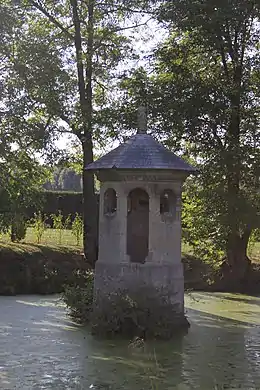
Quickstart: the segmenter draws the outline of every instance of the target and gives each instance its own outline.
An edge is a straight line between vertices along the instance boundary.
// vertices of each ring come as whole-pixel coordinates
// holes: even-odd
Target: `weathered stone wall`
[[[183,313],[184,309],[184,294],[183,271],[183,267],[182,263],[178,264],[155,264],[147,263],[143,264],[133,263],[110,263],[110,264],[99,262],[96,263],[95,274],[95,290],[96,294],[100,300],[110,294],[119,294],[123,291],[136,291],[143,287],[149,287],[152,289],[156,289],[158,292],[163,291],[163,293],[168,295],[174,307],[179,313]]]
[[[183,266],[181,262],[181,194],[183,178],[179,177],[165,176],[165,173],[158,173],[154,177],[148,176],[143,172],[121,177],[114,177],[108,180],[105,176],[101,178],[99,225],[99,257],[95,269],[95,301],[100,311],[100,306],[106,301],[109,296],[116,300],[120,294],[142,291],[144,286],[149,291],[155,291],[159,294],[157,303],[167,295],[171,306],[173,315],[177,313],[184,315],[184,287]],[[138,188],[145,190],[149,197],[149,237],[148,254],[144,264],[131,262],[127,252],[127,244],[128,194],[133,190]],[[110,188],[115,189],[117,197],[117,207],[116,212],[107,215],[104,211],[104,193]],[[174,212],[162,214],[160,210],[161,194],[166,190],[171,191],[175,197]]]
[[[115,262],[119,263],[129,261],[126,251],[127,245],[127,197],[130,191],[136,188],[142,188],[148,193],[149,197],[149,252],[146,261],[156,263],[170,262],[177,264],[181,262],[181,223],[180,219],[181,209],[181,181],[156,183],[152,182],[140,182],[136,180],[130,182],[118,181],[105,182],[101,184],[100,195],[99,224],[99,260],[106,263]],[[170,189],[176,194],[176,209],[174,215],[160,215],[160,195],[164,189]],[[104,193],[109,188],[113,188],[117,194],[117,209],[115,215],[104,215]]]

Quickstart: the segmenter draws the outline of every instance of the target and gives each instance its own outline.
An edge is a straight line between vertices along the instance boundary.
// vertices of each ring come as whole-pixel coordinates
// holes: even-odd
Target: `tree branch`
[[[217,125],[213,125],[212,130],[214,137],[217,142],[220,149],[223,150],[224,150],[224,147],[221,139],[217,133]]]
[[[111,30],[111,34],[112,33],[118,32],[131,29],[140,27],[146,25],[147,25],[147,23],[151,20],[153,19],[151,18],[149,18],[149,19],[142,23],[137,24],[125,27],[117,28],[113,30]]]
[[[105,41],[103,40],[113,34],[118,32],[127,30],[140,27],[146,25],[148,21],[152,19],[153,18],[151,18],[146,21],[146,22],[129,26],[125,27],[120,27],[104,32],[102,37],[101,37],[96,45],[95,44],[93,49],[96,50],[102,46],[105,45],[101,42]],[[86,25],[85,21],[82,22]]]
[[[42,13],[57,27],[71,39],[73,39],[73,35],[69,32],[67,28],[65,27],[55,18],[40,4],[33,0],[29,0],[29,3],[37,9]]]
[[[76,128],[75,124],[70,121],[68,117],[63,114],[60,114],[59,116],[64,122],[68,124],[71,129],[72,130],[65,130],[67,129],[59,130],[58,131],[58,132],[63,133],[71,134],[75,135],[81,140],[82,135],[80,130]]]
[[[126,7],[120,6],[122,7],[115,7],[115,6],[112,2],[111,4],[107,3],[103,3],[101,2],[96,5],[103,7],[102,6],[106,7],[111,7],[111,8],[107,10],[107,14],[109,14],[112,12],[119,12],[117,11],[125,12],[142,14],[147,15],[154,15],[154,13],[153,11],[143,10],[143,8],[140,12],[140,9],[135,9],[130,7],[124,6]]]
[[[242,69],[243,59],[244,61],[244,56],[246,45],[246,41],[248,38],[250,34],[250,31],[252,27],[254,19],[252,15],[251,21],[248,24],[246,20],[245,21],[243,27],[242,35],[241,50],[240,62],[240,66]],[[248,30],[247,28],[248,26]]]
[[[220,43],[220,53],[222,61],[222,62],[224,69],[225,75],[227,79],[228,81],[229,79],[229,73],[227,63],[225,56],[225,54],[224,47],[222,43]],[[220,38],[221,40],[223,39],[221,38]]]
[[[71,127],[71,124],[69,119],[65,114],[61,113],[59,115],[60,119],[64,121],[66,123]]]
[[[62,128],[59,128],[55,130],[57,132],[61,134],[72,134],[76,135],[73,131],[69,130],[67,130],[64,128],[60,129]]]
[[[109,91],[109,88],[95,78],[93,78],[93,81],[97,83],[103,90],[105,90]]]
[[[46,131],[46,130],[50,124],[52,119],[52,115],[51,114],[48,118],[44,127],[44,131]]]
[[[225,32],[224,36],[225,36],[228,46],[228,51],[233,64],[234,66],[235,64],[235,58],[232,42],[229,29],[228,21],[226,21],[226,26],[227,32]]]

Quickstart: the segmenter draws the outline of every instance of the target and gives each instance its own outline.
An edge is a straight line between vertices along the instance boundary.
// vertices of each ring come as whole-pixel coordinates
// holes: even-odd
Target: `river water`
[[[260,389],[260,298],[233,294],[224,294],[194,293],[186,297],[186,308],[191,327],[187,335],[170,342],[155,342],[144,345],[131,345],[125,341],[97,340],[91,336],[89,330],[73,323],[66,314],[66,310],[58,296],[30,296],[0,297],[0,389],[9,390],[53,389],[57,390],[70,389],[115,390],[178,390],[199,389],[203,390],[230,389]]]

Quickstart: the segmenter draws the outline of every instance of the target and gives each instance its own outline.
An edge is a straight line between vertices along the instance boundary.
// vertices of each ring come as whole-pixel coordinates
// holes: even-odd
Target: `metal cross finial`
[[[146,134],[147,130],[147,120],[146,107],[142,106],[141,105],[138,109],[138,133],[141,134]]]

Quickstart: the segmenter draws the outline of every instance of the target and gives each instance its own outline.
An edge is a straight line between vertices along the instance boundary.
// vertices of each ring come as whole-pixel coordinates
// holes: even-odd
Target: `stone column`
[[[100,186],[99,206],[99,222],[98,220],[99,228],[99,245],[98,252],[99,250],[98,256],[98,260],[96,261],[103,261],[106,259],[105,254],[106,238],[104,234],[104,220],[103,222],[104,216],[104,194],[106,189],[104,185],[101,181]]]
[[[119,256],[120,262],[128,262],[127,249],[127,196],[128,192],[126,190],[124,186],[124,183],[120,183],[118,186],[118,212],[119,234],[118,238],[119,242]]]
[[[181,260],[181,244],[182,238],[181,229],[181,215],[182,201],[182,197],[181,199],[182,194],[181,189],[176,193],[176,212],[175,227],[176,225],[175,233],[177,237],[176,238],[176,254]]]
[[[147,262],[151,262],[154,263],[159,262],[157,250],[158,252],[157,241],[158,231],[159,223],[158,225],[160,214],[160,196],[157,190],[157,186],[158,185],[154,184],[150,186],[149,190],[149,246],[149,252]]]

